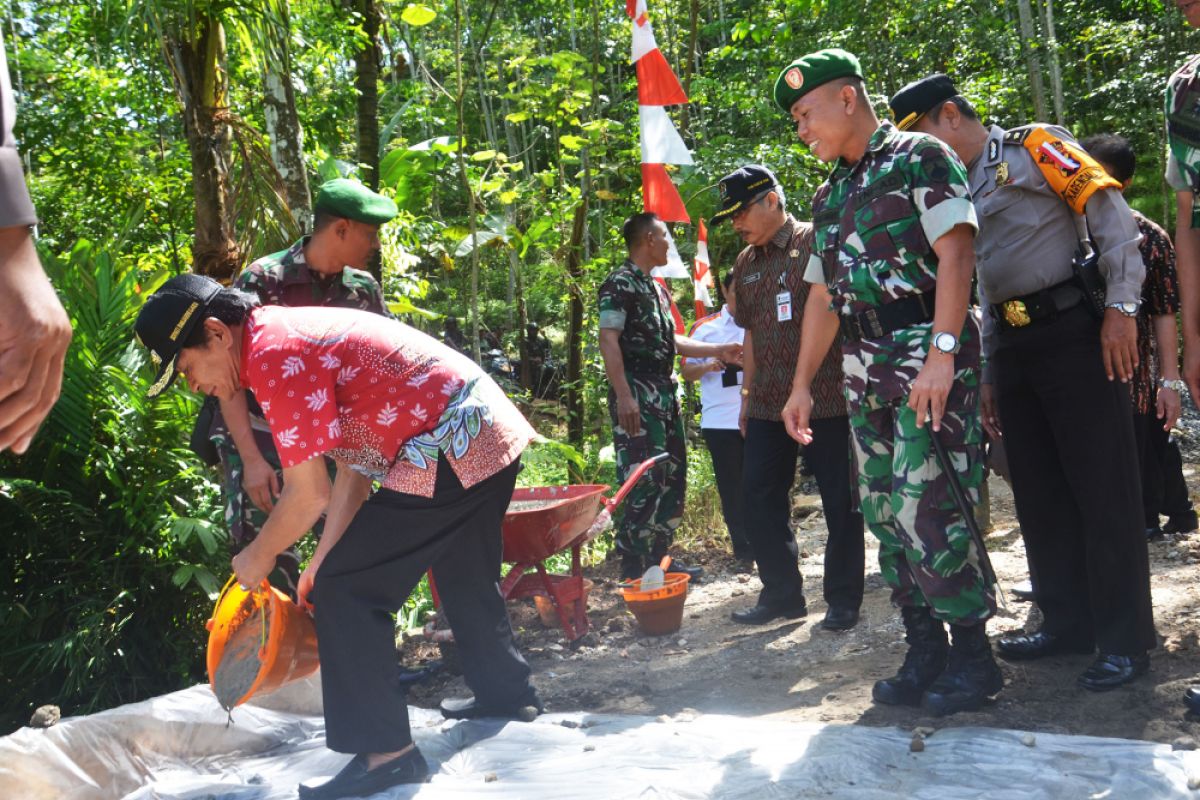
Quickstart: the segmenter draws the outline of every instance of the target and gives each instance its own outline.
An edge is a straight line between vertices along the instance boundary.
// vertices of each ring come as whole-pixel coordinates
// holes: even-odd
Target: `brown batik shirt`
[[[754,375],[749,390],[748,417],[780,422],[781,413],[790,393],[801,340],[802,315],[810,287],[803,276],[811,251],[813,234],[811,224],[799,222],[789,214],[783,224],[766,246],[747,246],[738,256],[734,268],[737,298],[735,321],[751,334]],[[811,418],[820,419],[847,415],[839,341],[835,341],[817,371],[811,388],[814,404]],[[790,291],[792,307],[791,320],[778,321],[777,296],[781,291]]]

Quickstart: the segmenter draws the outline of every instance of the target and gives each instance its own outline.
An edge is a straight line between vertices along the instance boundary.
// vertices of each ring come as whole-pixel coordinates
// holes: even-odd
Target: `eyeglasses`
[[[730,221],[736,221],[741,218],[750,210],[751,206],[762,203],[773,189],[769,189],[759,195],[754,199],[748,202],[741,208],[730,215]],[[1200,2],[1200,0],[1195,0],[1196,2]]]

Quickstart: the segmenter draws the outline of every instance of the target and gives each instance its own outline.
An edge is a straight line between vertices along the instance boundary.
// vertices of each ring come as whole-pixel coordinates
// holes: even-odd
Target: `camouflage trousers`
[[[675,391],[674,379],[668,378],[645,378],[626,375],[641,412],[641,432],[633,437],[618,425],[616,395],[610,388],[608,402],[613,434],[618,479],[623,483],[641,462],[664,452],[671,454],[669,459],[651,468],[634,486],[622,504],[623,515],[616,535],[616,544],[619,551],[643,556],[665,552],[682,520],[686,483],[686,449],[684,425]]]
[[[244,462],[218,413],[209,436],[217,450],[223,477],[223,490],[225,498],[225,521],[230,537],[231,555],[236,555],[258,536],[268,517],[268,513],[257,507],[245,491],[243,485]],[[301,557],[294,545],[277,555],[275,567],[268,577],[271,584],[295,599],[300,570]],[[275,470],[282,490],[283,478],[276,449],[269,433],[265,431],[253,430],[255,440],[264,457]],[[319,537],[323,524],[323,518],[314,525],[314,533]],[[336,468],[331,463],[331,477]]]
[[[903,400],[886,404],[870,391],[851,404],[850,415],[862,510],[866,525],[879,541],[879,560],[882,576],[892,589],[892,602],[898,606],[929,607],[936,618],[955,624],[974,624],[988,619],[995,611],[994,588],[986,586],[979,565],[979,555],[934,452],[928,426],[918,429],[915,414]],[[978,504],[984,471],[978,389],[972,373],[966,381],[956,376],[939,431],[969,502]]]

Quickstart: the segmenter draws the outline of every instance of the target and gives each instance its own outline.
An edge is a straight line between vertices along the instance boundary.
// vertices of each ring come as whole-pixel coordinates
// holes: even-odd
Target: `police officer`
[[[780,616],[804,616],[806,609],[795,537],[790,525],[791,497],[799,445],[787,433],[780,414],[789,394],[801,340],[802,313],[809,289],[803,275],[812,247],[812,224],[797,220],[786,211],[784,193],[775,175],[763,165],[750,164],[733,171],[718,183],[723,208],[711,218],[714,226],[727,218],[747,245],[738,256],[733,271],[741,297],[734,314],[747,331],[743,360],[748,378],[741,403],[741,425],[745,438],[745,494],[747,502],[747,531],[763,586],[756,605],[731,613],[733,621],[757,625]],[[864,586],[864,520],[855,507],[851,482],[849,428],[840,359],[830,348],[814,380],[813,440],[805,449],[805,458],[816,476],[828,530],[824,562],[824,598],[828,607],[821,625],[826,630],[846,630],[857,625]]]
[[[985,622],[995,611],[994,590],[983,577],[982,554],[949,490],[948,478],[957,479],[971,501],[978,502],[983,465],[978,407],[979,333],[967,307],[974,265],[973,238],[977,225],[962,162],[935,138],[899,132],[890,122],[880,123],[867,97],[858,59],[836,48],[806,55],[784,68],[774,86],[774,101],[796,121],[798,135],[818,158],[835,166],[813,199],[815,242],[804,279],[813,285],[807,299],[794,387],[782,415],[790,433],[805,445],[814,438],[812,382],[827,349],[842,328],[842,358],[864,518],[880,544],[880,567],[903,617],[909,649],[898,675],[875,683],[873,697],[879,703],[916,705],[938,715],[976,708],[1002,688],[1003,679],[986,636]],[[935,456],[932,436],[939,436],[958,475],[945,476]],[[950,624],[953,645],[948,645],[943,621]]]
[[[316,200],[313,234],[304,237],[287,249],[255,260],[236,280],[233,287],[256,295],[263,305],[340,307],[367,310],[387,317],[380,286],[366,269],[374,253],[379,249],[378,228],[397,214],[395,203],[350,179],[334,179],[323,184]],[[220,413],[212,417],[208,433],[222,468],[226,502],[225,517],[235,555],[256,539],[282,489],[282,474],[276,449],[260,408],[247,393],[219,401]],[[301,556],[293,547],[279,554],[272,582],[295,597]]]
[[[653,213],[635,214],[624,223],[623,231],[629,258],[606,278],[598,291],[599,341],[609,383],[608,401],[619,479],[623,482],[640,462],[665,452],[672,456],[637,483],[625,500],[623,517],[616,536],[623,580],[638,578],[650,563],[657,563],[666,553],[682,518],[686,479],[686,448],[673,371],[676,353],[689,357],[714,358],[729,364],[741,362],[741,343],[706,344],[675,333],[670,299],[665,288],[651,277],[652,268],[667,264],[670,239],[665,225]],[[675,560],[672,569],[698,577],[703,571]]]
[[[1148,670],[1147,651],[1155,645],[1140,486],[1128,383],[1137,360],[1136,324],[1144,272],[1136,224],[1116,182],[1060,126],[1028,125],[1010,130],[984,125],[945,75],[934,75],[906,86],[891,99],[892,110],[900,127],[932,134],[951,146],[969,167],[970,188],[981,223],[975,242],[980,300],[985,306],[983,420],[992,436],[1004,435],[1016,506],[1044,625],[1039,632],[1000,639],[999,650],[1006,658],[1027,659],[1072,652],[1099,654],[1077,681],[1084,688],[1100,692],[1126,683]],[[1072,257],[1091,250],[1088,235],[1099,253],[1098,263]]]

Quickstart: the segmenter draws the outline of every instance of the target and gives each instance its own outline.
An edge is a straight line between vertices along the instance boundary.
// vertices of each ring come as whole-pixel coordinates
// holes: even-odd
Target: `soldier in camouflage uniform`
[[[323,306],[361,309],[388,316],[378,282],[365,269],[378,246],[377,228],[397,213],[393,202],[352,181],[340,179],[325,183],[315,206],[314,232],[285,250],[257,259],[236,280],[233,287],[256,295],[264,305]],[[226,502],[225,517],[234,555],[257,537],[282,487],[282,472],[270,431],[254,398],[247,392],[234,402],[222,402],[209,431],[222,471]],[[294,547],[280,553],[270,581],[294,597],[300,570],[300,557]]]
[[[1189,57],[1168,79],[1165,94],[1165,122],[1169,147],[1166,180],[1176,196],[1176,221],[1175,240],[1181,307],[1181,327],[1184,344],[1183,375],[1194,400],[1200,398],[1200,196],[1200,70],[1200,53]],[[1176,0],[1190,27],[1200,28],[1200,4]],[[1200,690],[1192,701],[1200,714]]]
[[[670,239],[665,225],[653,214],[645,213],[632,216],[623,227],[629,258],[608,276],[598,291],[600,346],[610,384],[608,399],[619,480],[624,481],[638,464],[665,451],[671,458],[653,468],[628,494],[615,541],[622,558],[622,579],[638,578],[649,563],[657,563],[667,550],[682,519],[686,480],[686,457],[683,422],[678,403],[674,367],[676,352],[689,357],[721,359],[724,363],[740,363],[742,345],[733,343],[719,345],[698,342],[676,333],[667,290],[650,276],[653,267],[666,265]],[[688,572],[696,578],[703,571],[674,560],[672,570]]]
[[[981,555],[934,454],[931,436],[941,437],[969,500],[978,502],[983,469],[978,399],[979,330],[967,309],[974,264],[972,243],[977,224],[963,165],[949,149],[931,137],[901,133],[888,122],[880,123],[867,99],[857,58],[842,50],[826,50],[800,58],[782,71],[774,87],[775,102],[796,120],[798,135],[822,161],[837,163],[813,199],[814,247],[805,276],[810,285],[792,394],[782,415],[791,433],[803,444],[811,441],[812,380],[840,325],[843,333],[842,359],[865,523],[880,541],[879,564],[903,617],[910,649],[897,676],[875,683],[872,697],[880,703],[917,705],[937,715],[977,708],[1004,685],[983,624],[995,611],[995,593],[982,576]],[[953,645],[948,644],[943,621],[950,624]]]

